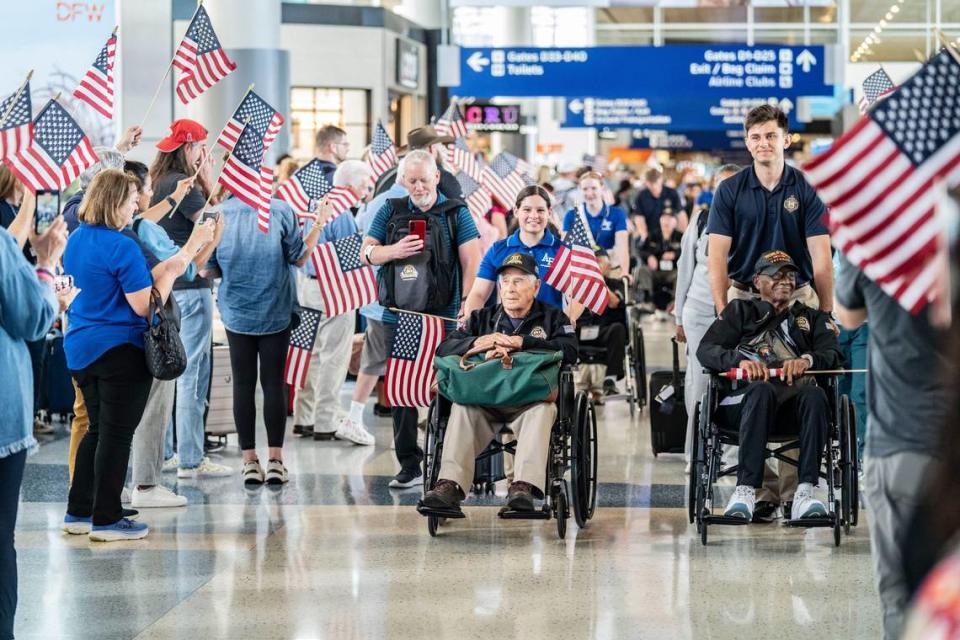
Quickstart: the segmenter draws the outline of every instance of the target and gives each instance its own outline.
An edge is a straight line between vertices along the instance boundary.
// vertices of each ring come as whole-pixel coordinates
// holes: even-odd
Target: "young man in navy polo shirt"
[[[753,158],[753,163],[719,185],[711,204],[708,226],[708,265],[712,298],[719,316],[730,299],[749,299],[755,297],[751,284],[753,266],[764,251],[779,250],[786,252],[798,267],[797,282],[791,301],[797,300],[831,314],[833,307],[833,276],[830,241],[827,229],[822,220],[826,207],[798,169],[785,164],[784,153],[789,144],[787,117],[778,107],[762,104],[749,112],[744,123],[746,145]],[[755,519],[770,521],[778,505],[792,500],[796,485],[796,469],[788,464],[780,464],[779,483],[768,466],[763,489],[757,496]]]

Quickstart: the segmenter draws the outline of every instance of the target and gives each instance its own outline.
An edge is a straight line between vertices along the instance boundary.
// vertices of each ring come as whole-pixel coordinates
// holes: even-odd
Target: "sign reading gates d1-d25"
[[[671,45],[663,46],[560,48],[461,48],[461,84],[450,91],[457,96],[575,97],[588,96],[604,98],[653,97],[697,98],[726,96],[767,97],[776,93],[793,97],[833,95],[833,57],[824,46]]]

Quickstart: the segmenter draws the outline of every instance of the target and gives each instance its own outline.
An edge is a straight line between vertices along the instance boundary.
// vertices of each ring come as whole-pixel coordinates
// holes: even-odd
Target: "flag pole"
[[[394,307],[387,308],[392,312],[397,313],[403,313],[418,316],[430,318],[434,318],[442,320],[449,322],[459,322],[455,319],[437,315],[405,310]]]
[[[143,117],[141,124],[141,128],[146,124],[148,117],[158,98],[165,81],[171,70],[177,53],[175,52],[162,77]],[[203,0],[199,0],[197,6],[189,24],[192,24],[199,10],[202,6]]]
[[[946,36],[939,28],[936,32],[937,36],[941,43],[955,61],[960,65],[960,56],[957,52],[957,48]]]
[[[33,70],[29,70],[26,78],[15,93],[10,105],[0,119],[0,126],[4,125],[15,108],[19,100],[19,99],[33,75]],[[32,113],[30,115],[32,119]]]
[[[218,176],[216,181],[213,182],[214,186],[218,184],[219,182],[220,175],[222,175],[226,163],[232,151],[228,150],[223,154],[222,162]],[[207,198],[200,210],[202,212],[206,209],[213,197],[215,193],[216,189],[211,187],[210,193]]]
[[[255,86],[255,83],[251,83],[246,90],[237,106],[231,114],[231,115],[227,122],[222,129],[220,133],[214,141],[214,144],[216,144],[225,131],[229,123],[233,116],[242,104],[246,98],[253,90]],[[244,126],[248,123],[249,118],[244,119]]]

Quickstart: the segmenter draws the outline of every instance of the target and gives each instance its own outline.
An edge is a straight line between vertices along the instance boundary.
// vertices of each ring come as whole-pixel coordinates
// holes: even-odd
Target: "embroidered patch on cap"
[[[517,253],[510,256],[501,266],[516,265],[522,264],[522,258],[521,254]]]
[[[791,258],[787,253],[778,250],[774,250],[763,254],[762,258],[767,261],[771,263],[792,262]]]

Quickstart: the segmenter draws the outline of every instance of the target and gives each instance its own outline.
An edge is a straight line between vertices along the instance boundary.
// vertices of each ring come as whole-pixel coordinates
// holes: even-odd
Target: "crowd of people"
[[[45,335],[60,320],[66,357],[75,392],[69,454],[70,484],[63,531],[105,542],[143,538],[150,533],[138,510],[183,507],[188,500],[162,484],[164,471],[183,479],[236,476],[247,488],[290,481],[283,454],[290,396],[284,373],[290,335],[301,323],[303,307],[325,312],[312,255],[317,245],[363,234],[359,260],[376,269],[380,298],[355,312],[320,318],[306,381],[293,400],[293,436],[375,445],[363,413],[374,392],[376,415],[391,415],[398,471],[389,486],[400,489],[423,485],[417,408],[389,407],[381,383],[398,333],[396,308],[444,317],[447,333],[437,355],[462,354],[477,347],[495,356],[536,347],[562,351],[566,361],[576,362],[577,343],[606,348],[604,383],[596,401],[621,393],[627,299],[636,296],[657,319],[676,318],[676,340],[686,344],[687,457],[689,463],[695,404],[707,383],[703,369],[742,368],[755,382],[724,405],[726,419],[740,431],[737,482],[725,513],[754,522],[770,522],[780,513],[803,519],[827,513],[816,493],[826,422],[826,395],[804,375],[808,369],[868,366],[871,375],[844,380],[857,407],[875,566],[887,638],[897,638],[911,597],[960,526],[951,506],[948,528],[939,526],[942,490],[951,496],[956,474],[937,472],[943,438],[956,442],[946,333],[926,316],[908,313],[831,247],[824,206],[799,169],[786,162],[787,119],[776,107],[760,106],[749,114],[744,125],[751,166],[722,165],[707,179],[648,167],[639,175],[561,164],[549,181],[524,187],[513,203],[497,202],[484,217],[472,214],[446,162],[446,139],[429,126],[411,130],[397,166],[375,179],[367,162],[351,158],[346,132],[331,124],[317,132],[315,153],[329,182],[350,191],[360,204],[341,216],[325,200],[306,218],[279,199],[271,200],[267,233],[257,230],[257,210],[217,187],[205,127],[191,119],[174,121],[149,167],[123,156],[141,140],[139,127],[129,129],[114,148],[101,148],[59,218],[39,236],[32,225],[36,196],[0,167],[0,363],[13,374],[0,395],[0,637],[11,635],[17,588],[13,530],[26,455],[38,446],[34,436]],[[241,470],[213,461],[205,453],[205,412],[209,397],[215,305],[229,346],[235,428],[242,453]],[[469,491],[474,458],[491,437],[489,414],[456,406],[437,484],[423,502],[456,509]],[[586,227],[607,286],[607,310],[599,316],[543,280],[577,219]],[[552,404],[510,414],[520,441],[507,505],[530,510],[541,497]],[[154,321],[156,305],[174,322],[184,347],[186,368],[175,380],[155,379],[144,361],[144,334]],[[766,464],[760,448],[786,414],[798,415],[801,444],[798,466]],[[909,532],[936,540],[938,553],[919,558],[904,551]],[[258,382],[267,439],[263,465],[256,440]],[[356,380],[348,409],[339,400],[352,360]],[[299,164],[287,156],[278,163],[278,184],[291,176]],[[423,236],[409,233],[405,220],[426,217],[431,223]],[[774,362],[786,370],[789,384],[773,384],[767,375]],[[132,484],[124,487],[132,451]]]

